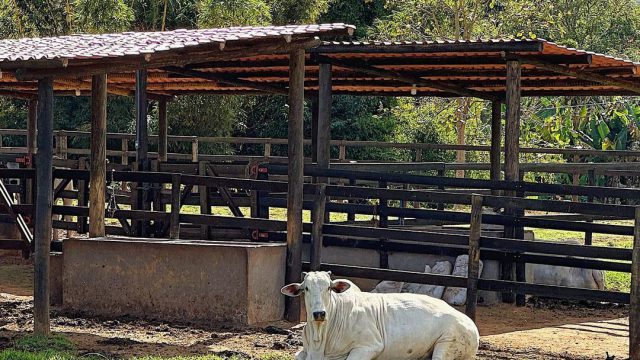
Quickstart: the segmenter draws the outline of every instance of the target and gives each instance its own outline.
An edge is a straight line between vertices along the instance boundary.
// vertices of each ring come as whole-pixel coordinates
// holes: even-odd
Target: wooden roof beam
[[[112,95],[116,95],[129,97],[134,96],[134,91],[125,87],[112,84],[108,84],[107,88],[107,92]],[[90,80],[78,79],[70,79],[57,79],[53,82],[69,85],[76,86],[84,86],[90,88],[91,82]],[[154,100],[169,100],[173,99],[173,95],[165,93],[155,92],[148,92],[148,98]]]
[[[285,95],[288,94],[287,88],[282,86],[270,85],[244,80],[232,76],[205,72],[174,66],[163,67],[165,71],[177,74],[214,81],[230,85],[250,88],[266,92]]]
[[[534,65],[537,68],[560,74],[574,77],[581,80],[584,80],[606,85],[613,86],[639,94],[640,94],[640,83],[634,83],[587,71],[582,71],[578,69],[573,69],[566,66],[554,64],[513,54],[505,54],[502,56],[506,59],[510,59],[517,60],[524,64]]]
[[[356,70],[362,73],[378,76],[417,86],[422,86],[456,94],[463,97],[472,97],[490,100],[495,100],[499,98],[494,95],[468,89],[464,87],[457,86],[435,81],[429,81],[416,77],[407,77],[395,72],[378,68],[371,66],[365,62],[353,60],[342,60],[324,56],[317,56],[316,59],[318,63],[328,63],[340,67]]]

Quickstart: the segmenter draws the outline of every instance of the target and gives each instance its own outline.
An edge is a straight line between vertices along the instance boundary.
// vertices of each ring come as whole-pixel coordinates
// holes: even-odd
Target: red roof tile
[[[302,25],[251,27],[235,27],[214,29],[178,30],[159,32],[129,32],[109,34],[88,34],[41,38],[6,39],[0,41],[0,62],[54,59],[92,59],[123,56],[128,55],[141,55],[150,54],[209,43],[217,43],[223,46],[228,42],[250,39],[279,37],[288,35],[294,38],[298,36],[308,37],[329,34],[344,34],[352,32],[353,26],[340,23],[336,24]]]

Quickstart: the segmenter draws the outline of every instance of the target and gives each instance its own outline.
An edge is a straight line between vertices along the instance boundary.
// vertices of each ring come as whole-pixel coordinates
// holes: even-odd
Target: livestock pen
[[[343,24],[332,25],[190,31],[164,33],[126,33],[112,36],[114,53],[87,55],[68,48],[75,40],[62,37],[45,49],[27,39],[17,40],[29,56],[0,58],[2,94],[30,101],[24,169],[0,169],[2,179],[22,179],[17,185],[0,186],[3,205],[20,226],[23,240],[0,242],[3,247],[35,252],[35,331],[47,334],[49,327],[49,257],[51,228],[74,230],[97,239],[109,234],[133,237],[220,239],[283,242],[287,243],[286,282],[299,281],[302,269],[329,269],[342,276],[401,281],[468,288],[467,312],[473,317],[478,290],[502,292],[505,300],[523,304],[525,294],[631,304],[630,330],[632,359],[640,356],[640,308],[637,302],[640,247],[625,249],[590,246],[589,234],[598,233],[640,237],[635,206],[597,201],[606,198],[625,203],[640,196],[639,190],[592,186],[542,184],[523,180],[524,171],[547,171],[539,166],[520,164],[519,129],[521,96],[636,95],[639,91],[635,63],[563,47],[543,40],[513,40],[407,43],[369,43],[320,42],[314,36],[347,36],[354,28]],[[330,160],[330,115],[332,95],[473,97],[485,100],[492,108],[492,139],[489,164],[425,164],[420,161],[420,149],[432,148],[430,144],[414,145],[416,164],[396,164],[397,173],[376,171],[376,164],[333,164]],[[287,147],[287,157],[272,158],[266,145],[262,156],[221,156],[198,153],[199,138],[185,138],[192,143],[190,154],[168,154],[166,103],[174,96],[194,93],[223,94],[287,94],[289,102],[289,139],[277,141]],[[561,265],[632,273],[631,293],[571,288],[525,283],[526,264]],[[55,151],[67,159],[54,159],[52,98],[56,95],[92,95],[91,151],[69,147],[68,134],[58,132]],[[394,252],[422,254],[470,255],[468,277],[443,276],[391,269]],[[136,96],[135,162],[129,148],[130,135],[121,135],[121,149],[107,151],[106,93]],[[323,262],[323,252],[332,247],[368,249],[378,252],[378,266],[355,266]],[[584,231],[587,245],[557,244],[524,240],[524,227]],[[616,176],[636,176],[632,165],[578,164],[547,167],[550,172],[588,173],[592,179],[600,169],[623,171]],[[146,107],[148,100],[159,101],[158,159],[151,162]],[[314,110],[311,160],[305,165],[302,124],[305,95],[311,98]],[[469,224],[468,235],[394,226],[414,219],[435,224]],[[500,261],[501,279],[478,279],[480,259]],[[449,170],[489,170],[489,180],[446,177]],[[482,224],[504,226],[504,237],[483,236]],[[138,43],[140,37],[174,45],[150,50]],[[287,320],[299,321],[299,302],[288,303]],[[501,166],[501,124],[503,102],[505,106],[504,162]],[[634,220],[636,226],[596,223],[599,219]],[[286,208],[286,221],[269,218],[271,208]],[[332,223],[326,213],[347,213],[348,223]],[[51,198],[74,198],[78,206],[52,205]],[[212,206],[227,206],[234,216],[212,215]],[[549,211],[571,215],[549,219],[530,212]],[[358,214],[376,217],[376,226],[355,221]],[[505,214],[482,214],[482,207],[503,208]],[[340,161],[346,162],[346,143],[337,143]],[[197,205],[201,214],[181,212],[183,205]],[[564,197],[563,201],[532,198],[541,194]],[[121,55],[121,47],[138,49],[132,55]],[[304,243],[310,243],[308,263],[303,257]],[[303,222],[303,210],[311,210],[311,222]],[[115,189],[115,183],[127,183],[131,190]],[[23,149],[1,147],[4,153],[17,153]],[[119,157],[119,164],[107,164],[107,157]],[[50,222],[52,215],[72,216]],[[106,41],[87,35],[83,41]],[[471,206],[470,213],[452,205]],[[77,183],[76,190],[66,190],[68,183]],[[437,176],[411,173],[435,171]],[[488,150],[470,147],[450,150]],[[19,204],[11,192],[21,193]],[[566,150],[577,156],[581,150]],[[274,141],[254,140],[268,145]],[[32,237],[29,218],[36,234]],[[589,203],[576,201],[585,196]],[[52,168],[56,164],[69,169]]]

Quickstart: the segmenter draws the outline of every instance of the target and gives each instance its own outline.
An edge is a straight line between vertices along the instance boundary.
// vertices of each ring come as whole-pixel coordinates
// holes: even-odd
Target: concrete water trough
[[[131,316],[156,320],[200,323],[217,322],[230,322],[249,325],[282,319],[284,312],[284,299],[279,290],[284,285],[286,244],[170,240],[142,238],[108,237],[110,238],[68,239],[63,241],[62,301],[64,310],[83,314],[108,317]]]

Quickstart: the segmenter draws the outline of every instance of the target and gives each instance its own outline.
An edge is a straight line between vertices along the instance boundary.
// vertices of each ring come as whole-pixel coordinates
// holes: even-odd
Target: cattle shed
[[[106,237],[105,213],[107,173],[106,126],[107,95],[135,96],[136,124],[135,172],[110,173],[110,180],[172,184],[171,213],[150,210],[153,199],[148,186],[137,187],[135,209],[121,213],[136,236],[151,237],[150,220],[165,224],[160,235],[178,239],[181,223],[192,221],[208,229],[215,224],[279,231],[286,240],[286,282],[299,282],[303,266],[302,255],[303,233],[311,233],[310,269],[330,269],[354,276],[387,278],[429,283],[443,281],[450,285],[467,286],[471,297],[478,289],[508,291],[522,297],[530,291],[557,295],[562,289],[545,289],[507,281],[477,281],[480,247],[494,247],[487,253],[502,261],[509,272],[510,262],[499,257],[499,250],[509,246],[521,252],[553,251],[564,256],[583,254],[590,259],[573,259],[573,263],[634,271],[631,294],[594,293],[598,299],[631,302],[631,352],[640,357],[640,313],[638,307],[638,245],[633,249],[633,261],[622,265],[598,259],[631,260],[631,251],[532,244],[522,241],[480,237],[481,221],[505,225],[505,239],[523,239],[523,226],[548,225],[567,229],[567,224],[535,219],[521,220],[523,209],[552,207],[595,213],[614,212],[629,219],[636,218],[634,207],[554,202],[538,203],[524,198],[524,193],[557,192],[570,195],[636,197],[636,190],[617,191],[596,187],[568,187],[523,183],[519,174],[521,97],[564,96],[634,96],[640,93],[639,64],[605,55],[568,48],[540,39],[506,39],[461,41],[405,42],[343,42],[353,33],[354,26],[343,24],[319,24],[86,35],[0,40],[0,95],[28,100],[27,156],[35,155],[35,170],[25,171],[34,183],[49,184],[53,182],[53,103],[55,96],[91,96],[91,148],[88,173],[66,172],[86,182],[88,197],[75,215],[88,219],[88,233],[91,238]],[[373,172],[330,169],[330,140],[331,104],[333,95],[428,97],[470,97],[486,100],[492,106],[491,175],[489,181],[381,174]],[[286,175],[286,182],[217,178],[214,171],[204,171],[205,176],[189,176],[151,168],[146,103],[157,100],[159,112],[158,163],[167,162],[167,102],[178,96],[190,94],[235,95],[277,94],[288,96],[288,154],[286,166],[264,165],[270,173]],[[326,234],[377,238],[382,243],[393,240],[413,241],[419,234],[386,228],[387,216],[425,216],[416,209],[401,211],[387,208],[387,199],[472,204],[469,239],[443,234],[438,239],[469,247],[470,263],[468,280],[452,277],[442,280],[438,276],[386,270],[389,262],[381,255],[380,269],[366,269],[322,263],[320,255]],[[286,192],[287,223],[265,219],[258,204],[250,217],[217,217],[204,210],[201,216],[180,214],[180,184],[192,187],[244,187],[258,192]],[[28,207],[13,206],[25,240],[35,251],[35,332],[44,334],[49,332],[49,259],[54,189],[49,186],[38,186],[33,200],[34,240],[20,212]],[[384,212],[378,229],[325,224],[325,212],[336,207],[326,197],[370,198],[372,190]],[[457,193],[396,190],[386,188],[390,182],[489,189],[495,194],[484,198]],[[303,151],[303,117],[305,98],[309,98],[313,107],[312,160],[306,166]],[[330,177],[377,182],[376,190],[362,189],[352,186],[336,189],[329,181]],[[577,230],[634,234],[632,227],[580,223]],[[303,223],[304,194],[313,194],[313,224]],[[481,216],[482,205],[504,207],[506,215]],[[287,306],[287,318],[297,322],[300,312],[299,303],[292,301]],[[506,105],[505,134],[501,134],[502,105]],[[387,246],[407,249],[407,244],[390,242]],[[567,258],[547,260],[566,265]],[[576,290],[570,293],[579,298],[587,294]],[[313,176],[313,183],[305,185],[305,176]],[[439,208],[428,216],[443,216]],[[504,151],[504,180],[500,158]],[[637,222],[635,237],[640,237]]]

